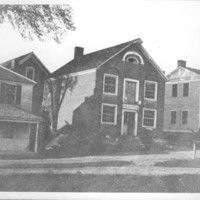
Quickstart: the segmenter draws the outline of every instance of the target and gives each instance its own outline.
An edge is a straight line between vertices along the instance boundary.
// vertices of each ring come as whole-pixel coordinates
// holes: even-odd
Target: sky
[[[73,9],[74,14],[73,17],[77,31],[69,32],[63,42],[59,44],[51,40],[41,42],[37,40],[31,41],[23,39],[18,32],[14,31],[10,24],[6,24],[0,25],[0,63],[14,58],[30,52],[34,52],[49,70],[52,72],[59,68],[68,62],[73,59],[74,47],[79,46],[84,47],[84,53],[88,53],[129,41],[138,38],[142,39],[144,47],[160,67],[164,71],[168,74],[177,67],[177,60],[186,60],[188,67],[200,69],[200,1],[164,1],[159,0],[149,1],[121,0],[66,0],[48,1],[41,0],[39,1],[32,1],[32,3],[62,3],[69,4]],[[21,0],[16,2],[21,4],[31,2],[31,1]],[[13,3],[14,1],[7,0],[6,3]]]

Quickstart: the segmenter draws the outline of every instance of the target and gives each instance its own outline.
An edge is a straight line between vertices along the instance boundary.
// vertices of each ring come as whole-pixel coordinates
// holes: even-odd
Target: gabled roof
[[[26,77],[19,74],[11,70],[7,69],[7,68],[0,65],[0,81],[7,81],[19,83],[30,84],[35,84],[36,82],[30,79],[26,78]]]
[[[177,72],[180,68],[184,68],[192,72],[198,74],[196,75],[200,75],[200,69],[191,68],[189,67],[182,66],[178,67],[167,75],[168,78],[170,79],[171,76]]]
[[[155,62],[141,45],[143,41],[139,38],[134,40],[133,40],[114,46],[97,51],[81,56],[79,59],[74,59],[69,62],[54,72],[50,75],[52,78],[64,75],[78,72],[93,69],[97,69],[121,52],[126,49],[133,44],[136,44],[144,54],[145,55],[147,59],[149,59],[152,64],[164,79],[164,80],[168,80],[164,74],[157,64]]]
[[[3,63],[1,65],[5,66],[7,68],[11,68],[12,62],[13,60],[16,64],[17,62],[20,66],[22,64],[30,58],[32,58],[37,62],[38,62],[39,65],[42,71],[44,71],[44,72],[47,76],[51,73],[49,71],[41,61],[36,55],[34,52],[29,52],[31,53],[28,53],[24,55],[20,56],[16,58],[14,58]]]
[[[32,114],[32,113],[26,111],[12,105],[8,104],[0,104],[0,121],[9,121],[16,122],[14,121],[21,122],[38,122],[42,120],[41,118],[37,116]]]

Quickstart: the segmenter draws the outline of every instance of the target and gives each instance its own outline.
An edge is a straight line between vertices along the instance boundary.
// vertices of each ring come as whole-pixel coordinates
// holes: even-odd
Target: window
[[[157,100],[155,99],[157,99],[157,82],[149,81],[145,81],[145,99]]]
[[[114,124],[116,124],[117,108],[117,105],[107,104],[102,104],[101,120],[101,123]]]
[[[176,124],[176,111],[171,111],[171,124]]]
[[[135,64],[139,64],[139,62],[137,58],[133,56],[130,55],[126,57],[125,61],[131,63]]]
[[[114,75],[105,74],[104,77],[104,84],[103,93],[106,94],[110,94],[117,95],[118,85],[118,76]]]
[[[33,67],[27,67],[26,70],[26,77],[32,80],[34,80],[34,76],[35,74],[34,73],[35,71]]]
[[[188,111],[182,111],[182,124],[187,124],[188,122]]]
[[[156,126],[156,110],[148,109],[143,109],[143,127],[151,128],[155,128]]]
[[[185,97],[189,96],[189,83],[184,83],[183,86],[183,96]]]
[[[1,90],[0,97],[0,103],[10,104],[14,104],[16,100],[15,101],[16,97],[15,99],[16,95],[16,86],[11,84],[3,83],[1,83],[1,88],[0,92]]]
[[[15,104],[20,105],[21,103],[21,85],[16,85],[4,83],[0,83],[0,103],[11,104]]]
[[[172,87],[172,97],[177,97],[177,93],[178,85],[177,84],[173,84]]]

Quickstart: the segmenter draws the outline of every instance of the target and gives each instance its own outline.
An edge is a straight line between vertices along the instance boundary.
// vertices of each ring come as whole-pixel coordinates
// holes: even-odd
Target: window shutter
[[[16,94],[16,104],[19,105],[21,104],[21,85],[17,85]]]

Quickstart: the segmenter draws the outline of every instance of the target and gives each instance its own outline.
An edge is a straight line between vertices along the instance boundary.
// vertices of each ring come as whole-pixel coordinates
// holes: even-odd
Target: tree
[[[72,19],[72,8],[68,5],[57,5],[51,4],[53,5],[0,5],[0,24],[7,23],[5,22],[11,23],[14,29],[19,31],[19,32],[23,38],[33,40],[36,36],[40,41],[44,41],[48,37],[52,38],[56,42],[60,43],[69,30],[75,30],[74,23]]]
[[[50,106],[51,120],[53,131],[54,132],[58,131],[57,130],[58,118],[59,111],[66,93],[67,91],[68,90],[73,91],[74,88],[77,83],[77,77],[73,76],[65,75],[55,78],[56,79],[52,78],[48,79],[47,82],[48,87],[50,96]]]

